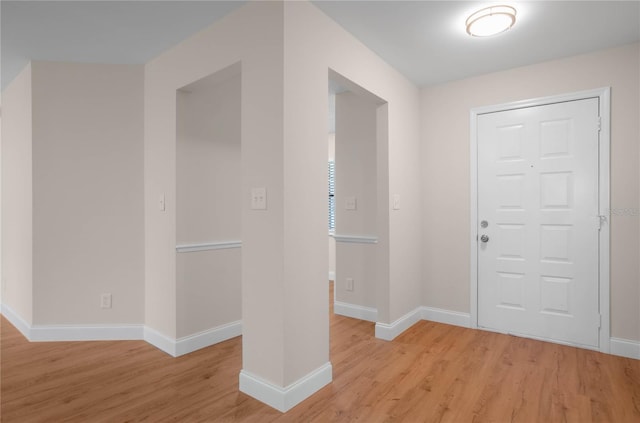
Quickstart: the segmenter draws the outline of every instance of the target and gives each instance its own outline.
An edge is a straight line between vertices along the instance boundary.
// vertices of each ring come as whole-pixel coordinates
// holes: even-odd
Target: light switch
[[[159,198],[159,210],[164,212],[166,210],[166,206],[165,195],[166,194],[162,193]]]
[[[267,210],[267,199],[266,188],[262,187],[251,188],[251,210]]]
[[[356,197],[346,197],[345,202],[345,209],[348,210],[356,210],[357,208],[357,201]]]
[[[400,195],[398,194],[394,194],[393,197],[393,210],[399,210],[400,208]]]

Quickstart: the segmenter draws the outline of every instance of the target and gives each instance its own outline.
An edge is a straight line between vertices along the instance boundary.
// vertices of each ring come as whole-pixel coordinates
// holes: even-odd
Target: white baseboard
[[[422,320],[431,321],[446,324],[464,327],[468,328],[471,327],[471,318],[469,313],[465,313],[453,311],[430,307],[423,306],[421,309],[421,316]]]
[[[293,383],[284,388],[273,384],[245,370],[241,370],[239,377],[239,381],[240,391],[284,413],[292,408],[307,398],[332,381],[332,364],[328,362],[319,368]]]
[[[174,357],[177,357],[176,344],[175,340],[149,327],[145,326],[144,331],[143,339],[148,343],[154,346],[164,352]]]
[[[335,271],[329,271],[328,275],[328,279],[331,281],[335,281],[336,275]]]
[[[640,341],[636,341],[624,339],[616,338],[610,338],[610,354],[636,359],[640,360]]]
[[[27,322],[12,309],[8,305],[2,304],[0,309],[2,314],[14,327],[20,331],[23,336],[29,340],[30,340],[30,331],[31,325]]]
[[[414,324],[421,320],[422,316],[421,307],[418,307],[390,324],[380,323],[376,323],[375,328],[375,337],[381,339],[390,341],[394,339],[403,332]]]
[[[339,315],[373,322],[377,322],[377,309],[336,301],[334,303],[334,313]]]
[[[222,325],[190,336],[179,338],[176,343],[176,356],[180,356],[224,341],[242,335],[242,321],[236,321],[228,324]]]
[[[125,340],[141,340],[143,336],[144,325],[139,324],[103,325],[99,324],[95,325],[30,325],[9,307],[3,304],[2,307],[2,313],[9,322],[15,327],[31,342],[81,341]]]
[[[30,330],[30,335],[28,339],[35,342],[66,341],[85,341],[130,340],[139,340],[143,338],[144,329],[143,325],[132,324],[130,325],[33,325]]]
[[[9,322],[21,332],[26,339],[32,342],[53,341],[92,341],[115,340],[143,340],[172,356],[177,357],[227,340],[242,334],[242,321],[233,322],[192,335],[175,340],[149,327],[139,324],[103,325],[30,325],[9,307],[3,304],[0,308],[1,312]]]

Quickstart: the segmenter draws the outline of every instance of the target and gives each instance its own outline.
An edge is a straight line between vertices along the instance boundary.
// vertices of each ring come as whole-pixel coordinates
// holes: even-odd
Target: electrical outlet
[[[346,197],[345,200],[345,209],[354,211],[357,210],[357,198],[355,197]]]
[[[346,291],[350,291],[350,292],[354,291],[354,279],[352,278],[346,278]]]
[[[105,309],[109,309],[112,308],[112,295],[109,293],[102,293],[100,297],[100,307]]]
[[[251,188],[251,210],[267,210],[267,195],[266,188],[263,187]]]

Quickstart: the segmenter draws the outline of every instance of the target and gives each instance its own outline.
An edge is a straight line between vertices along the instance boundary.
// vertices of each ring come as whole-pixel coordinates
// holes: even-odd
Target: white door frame
[[[610,86],[597,89],[547,97],[538,98],[470,109],[470,183],[471,189],[470,206],[470,294],[471,328],[478,328],[478,178],[477,117],[482,114],[584,99],[593,98],[598,98],[601,127],[599,139],[599,215],[604,216],[599,238],[599,303],[601,318],[601,324],[599,336],[599,352],[610,353],[610,224],[609,220],[610,200]]]

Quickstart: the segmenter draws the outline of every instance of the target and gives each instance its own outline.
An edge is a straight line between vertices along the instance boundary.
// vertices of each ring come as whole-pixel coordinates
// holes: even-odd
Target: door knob
[[[486,235],[482,235],[480,239],[483,243],[487,243],[489,241],[489,237]]]

